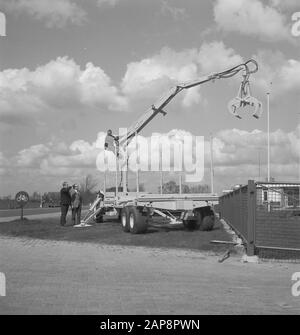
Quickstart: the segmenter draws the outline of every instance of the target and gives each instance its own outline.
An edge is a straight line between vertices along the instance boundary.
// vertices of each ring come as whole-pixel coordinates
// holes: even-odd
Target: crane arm
[[[154,104],[128,129],[127,133],[120,138],[119,143],[120,145],[125,146],[129,144],[132,138],[142,130],[154,117],[160,113],[166,116],[166,112],[163,110],[181,91],[218,79],[225,79],[234,76],[244,70],[243,80],[240,87],[238,96],[231,101],[228,107],[233,115],[240,118],[240,117],[236,111],[237,108],[247,105],[255,106],[255,113],[252,115],[258,118],[261,113],[261,103],[250,95],[249,80],[249,75],[258,71],[258,65],[255,60],[251,59],[246,62],[221,72],[215,73],[202,77],[197,80],[180,84],[173,87],[161,98]],[[249,68],[250,64],[254,65],[254,69]]]

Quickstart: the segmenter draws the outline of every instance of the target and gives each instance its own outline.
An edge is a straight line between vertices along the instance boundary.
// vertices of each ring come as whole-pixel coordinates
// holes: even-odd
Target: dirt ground
[[[171,229],[151,228],[147,234],[135,235],[122,232],[120,224],[112,219],[103,224],[98,224],[88,228],[60,227],[57,218],[32,221],[0,223],[0,271],[6,276],[6,296],[0,296],[0,314],[154,314],[300,314],[300,297],[294,297],[291,290],[293,273],[300,271],[300,265],[293,263],[242,263],[240,254],[234,253],[223,263],[217,262],[226,247],[209,244],[211,239],[231,239],[219,223],[212,232],[191,232],[180,229]]]
[[[6,275],[6,297],[0,297],[0,314],[152,314],[300,314],[300,298],[292,295],[291,291],[292,283],[291,278],[293,273],[300,270],[298,264],[266,263],[258,264],[242,263],[239,256],[231,257],[222,263],[218,263],[218,257],[209,253],[184,249],[168,249],[106,245],[63,241],[54,241],[24,238],[0,237],[0,271]]]

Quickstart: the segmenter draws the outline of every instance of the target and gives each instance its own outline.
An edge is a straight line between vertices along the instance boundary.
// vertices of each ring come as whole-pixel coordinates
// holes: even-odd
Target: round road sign
[[[29,201],[29,197],[28,193],[24,191],[21,191],[17,193],[15,197],[15,201],[21,206],[19,207],[24,207],[28,202]]]

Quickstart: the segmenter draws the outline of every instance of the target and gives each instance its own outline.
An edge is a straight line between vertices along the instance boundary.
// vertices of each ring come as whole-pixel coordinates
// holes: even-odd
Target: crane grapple
[[[239,108],[247,106],[254,107],[253,117],[258,119],[262,113],[262,103],[251,95],[249,79],[250,75],[258,71],[258,65],[256,61],[251,59],[246,62],[233,67],[222,72],[213,73],[193,81],[179,84],[173,87],[165,94],[134,123],[120,139],[119,142],[120,146],[127,146],[134,137],[142,131],[142,130],[156,115],[161,114],[166,115],[164,109],[181,91],[189,89],[217,79],[226,79],[234,76],[241,72],[243,73],[243,80],[240,86],[237,96],[228,103],[228,109],[231,114],[240,119],[241,117],[238,112]]]

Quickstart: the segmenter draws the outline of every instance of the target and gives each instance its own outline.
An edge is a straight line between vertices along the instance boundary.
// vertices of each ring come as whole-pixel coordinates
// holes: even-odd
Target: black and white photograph
[[[199,333],[203,326],[202,316],[213,315],[300,315],[300,0],[0,0],[0,316],[93,315],[91,335],[107,331],[111,334],[191,331]]]

